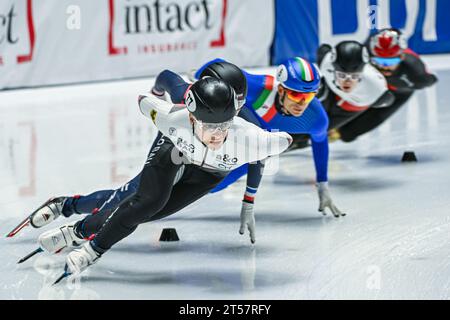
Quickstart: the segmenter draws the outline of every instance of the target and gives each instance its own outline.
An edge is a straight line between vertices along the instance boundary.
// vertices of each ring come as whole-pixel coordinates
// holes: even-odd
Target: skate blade
[[[18,264],[20,264],[26,261],[35,255],[39,253],[45,251],[41,248],[39,248],[33,251],[29,254],[23,258],[18,261]]]
[[[6,237],[9,238],[13,237],[18,233],[24,228],[30,224],[30,218],[28,217],[24,220],[16,227],[9,233],[8,234]]]
[[[45,203],[35,210],[21,223],[9,233],[6,237],[9,238],[13,237],[24,228],[29,225],[30,225],[31,221],[30,219],[36,212],[40,210],[51,202],[54,198],[53,196],[52,198],[48,199]]]
[[[64,279],[71,275],[71,273],[66,271],[52,284],[54,285],[58,284],[60,282]]]

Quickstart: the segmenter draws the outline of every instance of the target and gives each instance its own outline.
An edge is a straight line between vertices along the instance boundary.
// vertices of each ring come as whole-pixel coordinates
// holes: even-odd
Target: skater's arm
[[[407,53],[407,58],[409,69],[408,76],[414,84],[414,89],[422,89],[430,86],[437,82],[437,77],[433,74],[428,72],[427,68],[424,62],[420,58],[420,57],[416,55],[411,53]]]
[[[328,135],[327,131],[328,125],[328,118],[325,113],[325,117],[321,116],[317,116],[317,121],[310,133],[312,145],[314,162],[316,171],[316,187],[318,192],[319,202],[319,212],[325,215],[326,213],[325,209],[328,208],[335,217],[344,216],[345,214],[338,209],[332,200],[328,185],[328,162],[329,156]],[[318,108],[318,104],[309,107],[316,107],[316,110],[321,110],[320,115],[324,114],[323,107]]]
[[[422,89],[431,86],[436,83],[438,79],[437,78],[434,74],[426,73],[423,74],[415,77],[414,78],[414,89]]]
[[[316,171],[316,178],[317,182],[323,182],[328,180],[327,174],[328,168],[328,156],[329,152],[328,141],[328,132],[329,120],[324,108],[320,102],[315,98],[310,104],[307,110],[312,112],[305,113],[304,116],[308,116],[312,124],[308,131],[303,133],[310,134],[315,167]]]
[[[155,81],[155,84],[152,90],[153,94],[159,97],[164,96],[165,91],[170,95],[172,102],[179,104],[179,103],[183,103],[185,94],[190,85],[179,75],[169,70],[165,70],[159,73]]]
[[[247,184],[246,189],[243,200],[245,202],[253,204],[258,189],[262,178],[264,167],[264,160],[263,160],[252,163],[250,163],[248,167],[247,178]]]
[[[328,44],[322,44],[317,51],[317,64],[320,66],[321,63],[326,54],[332,50],[332,47]]]
[[[265,130],[250,122],[240,117],[235,117],[234,121],[236,128],[240,132],[236,132],[235,138],[239,148],[246,150],[244,162],[246,163],[250,163],[266,159],[268,157],[277,155],[285,151],[290,145],[293,139],[287,132],[272,132]]]
[[[394,94],[390,91],[389,90],[379,97],[377,101],[370,106],[370,107],[377,108],[382,108],[391,106],[395,100],[395,98]]]
[[[159,116],[168,116],[176,107],[171,103],[159,99],[155,96],[151,94],[147,93],[148,94],[141,94],[139,97],[138,102],[141,113],[148,118],[152,119],[152,113],[157,112]]]
[[[328,159],[329,151],[328,142],[328,138],[326,134],[311,134],[311,141],[313,154],[314,162],[316,173],[316,182],[324,182],[328,181],[328,174],[327,176],[328,168]]]
[[[388,107],[394,102],[395,98],[393,94],[389,90],[388,84],[386,79],[382,73],[370,64],[368,64],[363,68],[361,83],[359,84],[360,88],[359,98],[361,106],[368,106],[373,108],[377,108]]]
[[[288,133],[284,132],[267,132],[262,129],[258,129],[266,136],[266,144],[261,150],[260,148],[259,156],[257,160],[263,160],[270,156],[274,156],[278,155],[287,150],[291,143],[292,143],[293,139]],[[268,153],[264,156],[264,150]]]
[[[255,235],[255,222],[253,206],[254,206],[254,201],[259,185],[261,181],[264,167],[264,161],[259,161],[255,163],[250,163],[248,167],[247,180],[247,184],[246,189],[242,203],[240,218],[241,218],[241,222],[239,232],[242,236],[245,232],[245,229],[248,229],[250,237],[251,242],[255,243],[256,240]]]
[[[320,138],[314,135],[311,135],[312,145],[317,177],[316,178],[317,183],[316,184],[319,200],[319,212],[326,216],[326,207],[336,217],[343,216],[347,215],[344,212],[340,211],[334,203],[328,186],[328,179],[327,175],[328,165],[328,139],[326,135],[324,139],[320,140]]]

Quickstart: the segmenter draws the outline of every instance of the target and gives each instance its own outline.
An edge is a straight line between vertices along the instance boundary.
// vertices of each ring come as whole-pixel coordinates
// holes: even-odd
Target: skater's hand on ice
[[[344,216],[347,214],[342,212],[334,205],[334,204],[331,198],[328,186],[328,182],[320,182],[316,184],[318,192],[320,202],[318,211],[322,213],[323,215],[327,215],[326,214],[325,208],[328,208],[332,213],[335,217]]]
[[[241,217],[241,223],[239,232],[242,236],[243,235],[245,231],[245,227],[247,227],[249,231],[251,243],[254,244],[256,240],[255,239],[255,219],[253,209],[253,205],[254,204],[243,201],[242,204],[240,219]]]

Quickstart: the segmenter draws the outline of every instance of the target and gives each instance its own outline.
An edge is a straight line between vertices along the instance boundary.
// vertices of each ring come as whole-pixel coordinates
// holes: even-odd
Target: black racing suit
[[[135,194],[124,202],[113,212],[105,210],[93,215],[88,216],[76,225],[75,230],[80,236],[87,238],[96,234],[91,244],[97,252],[103,253],[116,243],[133,232],[139,224],[164,218],[182,209],[205,195],[219,183],[228,172],[212,171],[190,164],[182,164],[187,161],[173,162],[172,158],[173,152],[179,153],[170,139],[159,133],[153,144],[146,162],[142,171],[139,185]],[[181,179],[174,184],[176,176],[181,173]],[[107,220],[114,214],[116,219]]]

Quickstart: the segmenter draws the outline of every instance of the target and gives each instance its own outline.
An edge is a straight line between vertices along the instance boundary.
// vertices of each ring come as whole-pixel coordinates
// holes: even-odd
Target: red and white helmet
[[[400,56],[407,47],[407,43],[406,39],[399,30],[395,29],[384,29],[371,36],[370,43],[370,50],[372,55],[377,57],[388,58],[396,57]]]

